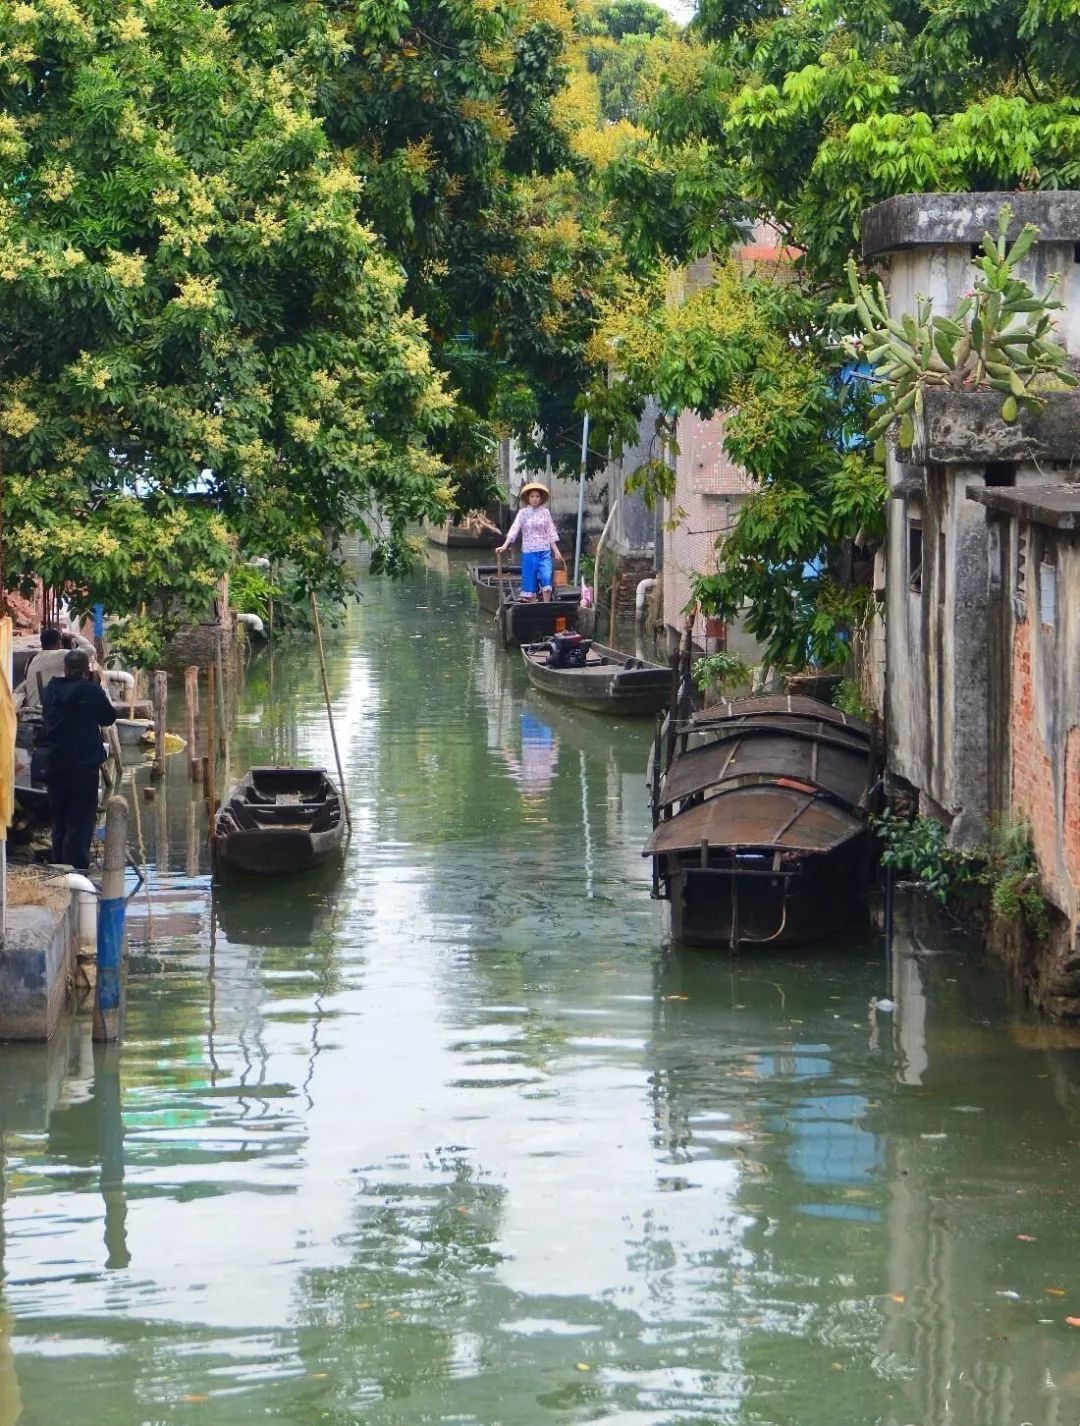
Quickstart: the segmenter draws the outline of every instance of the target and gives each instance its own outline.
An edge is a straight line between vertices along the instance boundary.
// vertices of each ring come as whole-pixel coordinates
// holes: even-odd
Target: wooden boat
[[[154,720],[150,718],[134,718],[118,715],[115,726],[121,747],[142,747],[151,746],[154,741]]]
[[[502,567],[486,564],[470,566],[469,575],[481,608],[495,617],[503,643],[507,645],[522,644],[538,641],[563,629],[591,632],[595,611],[582,608],[580,587],[555,586],[553,601],[545,603],[538,600],[528,601],[520,599],[520,570],[516,567]]]
[[[594,609],[581,607],[581,590],[562,587],[557,592],[557,597],[548,602],[506,598],[500,605],[496,615],[500,636],[505,645],[533,643],[565,630],[575,630],[584,634],[591,634],[594,618]]]
[[[520,570],[516,567],[492,565],[470,565],[468,573],[480,606],[486,613],[496,616],[503,599],[509,597],[516,598],[520,589]]]
[[[670,900],[673,937],[687,946],[802,946],[842,928],[866,883],[871,850],[868,816],[876,790],[877,762],[872,729],[829,706],[807,698],[782,696],[741,699],[705,710],[676,725],[666,770],[662,773],[662,735],[658,733],[653,772],[653,832],[642,853],[654,859],[654,893]]]
[[[672,675],[669,669],[595,643],[589,644],[582,665],[575,667],[560,666],[553,660],[549,641],[522,645],[522,654],[529,682],[539,690],[590,711],[620,715],[654,715],[669,702]]]
[[[459,524],[449,522],[439,525],[427,524],[426,533],[429,542],[438,546],[453,549],[490,549],[501,543],[502,536],[498,529],[490,530],[479,524],[466,521]]]
[[[327,861],[342,848],[344,824],[339,793],[322,768],[283,768],[259,767],[251,769],[231,791],[217,814],[215,826],[217,855],[221,861],[237,869],[254,874],[275,874],[300,871]]]

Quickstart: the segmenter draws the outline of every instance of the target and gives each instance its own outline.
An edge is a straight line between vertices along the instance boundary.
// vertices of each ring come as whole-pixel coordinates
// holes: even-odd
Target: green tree
[[[611,327],[618,380],[595,400],[606,407],[612,430],[626,430],[650,388],[673,406],[728,414],[729,447],[759,483],[721,552],[720,572],[696,585],[706,608],[729,615],[748,600],[751,623],[775,658],[826,657],[867,604],[852,580],[852,535],[880,527],[884,488],[858,442],[873,422],[868,399],[844,386],[834,341],[841,335],[831,305],[846,289],[843,266],[859,243],[861,211],[892,194],[910,191],[1072,187],[1080,181],[1080,50],[1073,41],[1080,0],[1007,0],[989,10],[982,1],[877,0],[869,6],[846,0],[800,0],[782,7],[765,0],[701,0],[695,30],[702,41],[692,63],[672,68],[641,120],[649,134],[625,146],[604,174],[615,224],[638,271],[730,249],[745,238],[749,220],[766,218],[790,252],[771,284],[731,272],[718,294],[696,296],[675,312],[660,289],[631,332]],[[727,309],[755,319],[739,322],[735,380]]]
[[[587,222],[574,248],[582,263],[568,287],[563,259],[549,267],[538,258],[537,230],[550,225],[554,193],[566,194],[566,217],[573,219],[580,194],[558,176],[583,172],[583,161],[572,151],[565,95],[575,16],[567,0],[393,0],[378,4],[297,6],[286,0],[250,0],[228,8],[248,53],[265,65],[281,53],[314,90],[327,133],[363,184],[361,202],[384,244],[405,275],[404,302],[427,323],[434,361],[457,397],[454,418],[444,429],[438,446],[464,492],[481,489],[495,438],[506,431],[536,442],[537,451],[572,469],[574,404],[594,374],[581,341],[571,344],[566,335],[582,331],[579,308],[616,254],[611,244],[583,248],[598,226]],[[562,331],[557,392],[552,386],[552,323]],[[546,275],[548,293],[538,308],[539,283]],[[323,38],[311,44],[315,11]]]
[[[39,0],[0,8],[0,415],[6,574],[73,581],[81,598],[119,605],[169,594],[195,598],[230,558],[228,531],[201,506],[222,513],[246,548],[291,562],[308,578],[341,589],[340,534],[359,529],[375,540],[376,562],[394,569],[407,558],[406,523],[440,508],[446,496],[445,469],[428,445],[453,404],[432,364],[422,322],[399,308],[405,281],[359,213],[359,179],[314,114],[315,91],[293,59],[258,64],[236,37],[246,6],[217,10],[199,0]],[[332,46],[333,33],[316,25],[308,40]]]

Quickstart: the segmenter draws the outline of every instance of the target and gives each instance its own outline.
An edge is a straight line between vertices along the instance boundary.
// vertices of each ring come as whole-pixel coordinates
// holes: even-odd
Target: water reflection
[[[1080,1419],[1070,1315],[1080,1315],[1074,1173],[1080,1055],[1075,1037],[1033,1029],[965,949],[903,933],[890,966],[875,938],[787,958],[678,955],[665,951],[639,852],[649,822],[643,778],[650,728],[581,716],[528,692],[520,664],[474,615],[463,570],[453,561],[400,589],[373,585],[345,628],[329,635],[330,672],[358,827],[342,873],[210,891],[202,809],[179,758],[154,803],[141,802],[145,771],[133,771],[150,884],[133,901],[127,1040],[119,1052],[94,1053],[78,1025],[46,1050],[0,1054],[5,1306],[0,1312],[0,1418],[45,1424],[279,1420],[384,1426],[606,1423],[616,1426],[877,1422],[890,1426],[1050,1426]],[[305,644],[281,645],[248,668],[231,756],[234,769],[270,760],[325,762],[330,755],[316,662]]]
[[[518,746],[500,747],[499,753],[528,810],[526,820],[532,820],[531,815],[544,808],[547,794],[554,781],[559,759],[559,742],[552,728],[532,713],[523,709],[520,713],[520,742]]]

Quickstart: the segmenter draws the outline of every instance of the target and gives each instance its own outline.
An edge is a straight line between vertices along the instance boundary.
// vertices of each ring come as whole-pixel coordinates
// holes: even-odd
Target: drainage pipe
[[[260,616],[253,613],[237,612],[235,616],[237,623],[244,625],[256,636],[265,637],[264,623]]]
[[[73,872],[66,875],[64,884],[76,894],[78,910],[78,934],[80,950],[96,949],[97,937],[97,889],[92,881],[82,874]]]
[[[635,617],[639,619],[643,617],[647,597],[657,585],[657,579],[653,577],[648,577],[643,579],[637,584],[635,594]]]

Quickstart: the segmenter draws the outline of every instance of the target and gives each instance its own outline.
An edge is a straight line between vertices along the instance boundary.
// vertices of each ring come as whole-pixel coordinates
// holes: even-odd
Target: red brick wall
[[[1057,863],[1057,812],[1052,764],[1040,732],[1036,712],[1031,643],[1032,619],[1016,624],[1013,642],[1012,696],[1010,720],[1010,734],[1012,769],[1012,800],[1014,812],[1030,821],[1036,854],[1046,874],[1051,874]]]
[[[1013,814],[1030,822],[1034,847],[1045,887],[1057,904],[1068,913],[1075,904],[1080,884],[1080,727],[1070,727],[1063,748],[1048,749],[1042,733],[1032,661],[1032,638],[1039,636],[1037,623],[1031,618],[1016,624],[1013,641],[1012,696],[1010,727]]]
[[[1080,888],[1080,727],[1073,726],[1069,731],[1066,744],[1064,799],[1064,860],[1067,873],[1074,888]]]

